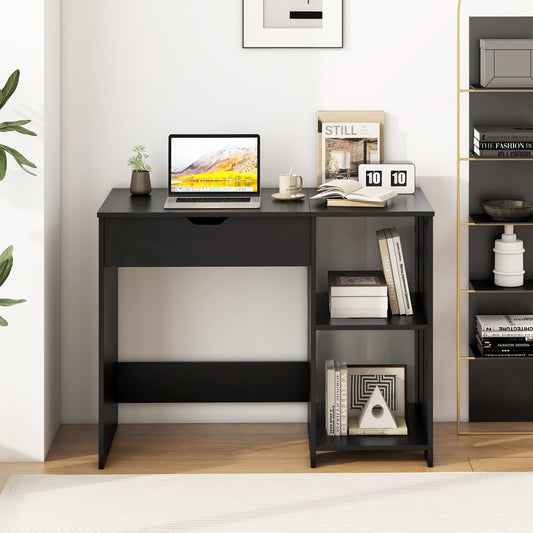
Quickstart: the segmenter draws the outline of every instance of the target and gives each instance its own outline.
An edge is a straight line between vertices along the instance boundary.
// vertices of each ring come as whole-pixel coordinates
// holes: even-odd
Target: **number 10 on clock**
[[[362,164],[359,167],[359,180],[365,187],[386,187],[394,190],[400,194],[413,194],[415,191],[415,165],[410,162],[396,163]]]

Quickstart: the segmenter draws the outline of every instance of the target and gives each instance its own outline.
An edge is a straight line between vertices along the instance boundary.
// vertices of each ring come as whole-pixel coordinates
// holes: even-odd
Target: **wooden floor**
[[[427,467],[422,452],[319,453],[316,470],[310,470],[306,424],[177,424],[119,425],[105,470],[97,470],[97,425],[63,425],[59,430],[46,461],[42,463],[0,463],[0,488],[4,485],[9,474],[89,474],[216,473],[402,472],[445,471],[533,471],[533,435],[456,436],[456,423],[435,423],[435,465],[432,470]]]

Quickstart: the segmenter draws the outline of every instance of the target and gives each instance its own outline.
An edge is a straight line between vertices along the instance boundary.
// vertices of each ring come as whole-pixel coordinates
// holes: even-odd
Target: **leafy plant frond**
[[[133,171],[151,171],[152,167],[147,163],[148,154],[146,152],[146,148],[142,145],[137,145],[131,150],[136,154],[128,159],[127,164],[131,167]]]
[[[26,300],[24,299],[16,299],[18,300],[5,298],[0,298],[0,306],[5,307],[7,307],[26,302]]]
[[[17,69],[11,74],[2,90],[0,92],[0,110],[4,106],[16,89],[17,88],[20,74],[20,71]]]
[[[4,178],[6,174],[7,168],[7,158],[6,154],[4,150],[0,150],[0,180],[1,182]]]
[[[28,129],[23,127],[23,124],[26,124],[30,122],[30,120],[23,120],[21,121],[6,122],[0,123],[0,132],[4,132],[13,131],[28,135],[35,136],[38,134]]]
[[[20,167],[26,172],[30,174],[35,176],[35,174],[24,167],[27,166],[33,168],[37,168],[36,165],[27,159],[15,149],[0,144],[0,150],[3,150],[11,155],[15,160]]]
[[[8,322],[2,317],[0,315],[0,327],[4,327],[8,326]]]

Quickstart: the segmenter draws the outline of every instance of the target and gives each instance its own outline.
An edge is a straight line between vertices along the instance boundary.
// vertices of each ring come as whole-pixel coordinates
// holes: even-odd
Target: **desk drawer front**
[[[211,219],[198,217],[184,218],[169,217],[136,219],[120,218],[104,220],[104,266],[118,267],[123,266],[298,266],[310,264],[310,221],[306,218],[247,218],[247,217]]]

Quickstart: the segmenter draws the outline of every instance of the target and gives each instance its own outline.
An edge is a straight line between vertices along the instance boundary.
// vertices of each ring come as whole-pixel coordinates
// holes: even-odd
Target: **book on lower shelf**
[[[328,275],[329,297],[329,308],[331,318],[364,318],[371,317],[386,318],[388,310],[387,286],[382,272],[378,271],[329,271]]]
[[[408,431],[405,416],[405,365],[392,365],[388,367],[384,365],[350,365],[345,362],[330,359],[325,362],[325,427],[327,436],[368,435],[407,435]]]
[[[359,417],[349,417],[349,427],[348,434],[351,435],[407,435],[408,433],[407,425],[404,417],[396,417],[397,428],[361,428],[359,425]]]

